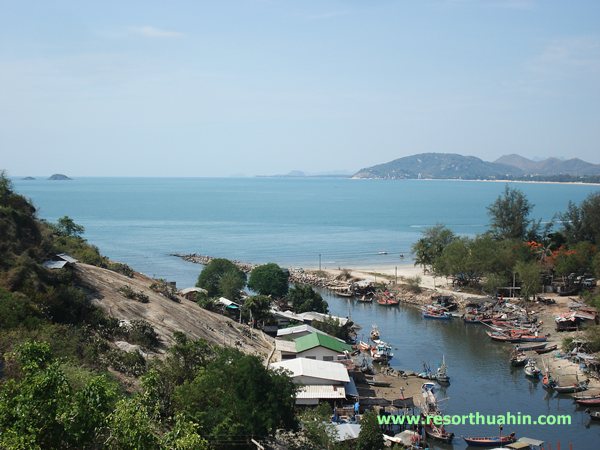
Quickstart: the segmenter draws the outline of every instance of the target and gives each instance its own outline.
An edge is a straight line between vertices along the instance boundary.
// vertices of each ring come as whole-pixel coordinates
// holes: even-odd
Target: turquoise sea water
[[[38,207],[40,217],[53,221],[66,214],[86,227],[85,236],[111,258],[130,264],[140,271],[190,284],[194,281],[198,268],[168,255],[174,252],[214,255],[256,263],[273,261],[285,266],[318,266],[319,254],[324,267],[379,265],[395,265],[409,260],[410,246],[425,228],[442,222],[458,233],[473,234],[483,232],[489,223],[485,208],[504,190],[504,183],[411,180],[400,181],[311,178],[231,178],[221,179],[199,178],[82,178],[70,181],[14,180],[16,189],[32,199]],[[597,186],[519,183],[513,185],[524,191],[535,206],[533,216],[548,221],[558,212],[564,211],[569,201],[581,202],[589,193],[600,190]]]
[[[487,228],[486,207],[505,189],[502,183],[443,181],[396,181],[329,179],[174,179],[84,178],[66,182],[14,180],[16,189],[32,199],[38,207],[40,217],[52,221],[65,214],[87,227],[85,236],[111,258],[128,263],[137,270],[176,281],[180,287],[193,285],[201,267],[168,255],[173,252],[195,252],[253,262],[274,261],[286,266],[317,266],[320,253],[323,266],[395,265],[402,262],[399,256],[402,252],[407,260],[410,247],[424,227],[443,222],[460,234],[477,234]],[[352,317],[368,334],[371,324],[377,323],[384,339],[394,347],[393,367],[419,371],[424,360],[435,367],[445,354],[452,383],[441,392],[443,410],[451,414],[481,413],[568,414],[572,416],[572,425],[565,427],[507,426],[504,431],[549,441],[555,450],[559,441],[565,450],[571,442],[575,450],[599,449],[600,425],[589,421],[582,408],[577,408],[569,396],[555,396],[544,391],[539,383],[528,381],[520,370],[511,370],[508,364],[509,346],[491,342],[479,325],[465,326],[459,319],[448,322],[424,320],[417,309],[402,306],[393,308],[362,304],[323,293],[335,315]],[[579,202],[600,188],[593,185],[511,184],[524,191],[535,207],[533,216],[549,222],[557,212],[564,211],[569,201]],[[448,428],[457,435],[454,448],[465,448],[461,435],[498,435],[497,426],[454,426]]]

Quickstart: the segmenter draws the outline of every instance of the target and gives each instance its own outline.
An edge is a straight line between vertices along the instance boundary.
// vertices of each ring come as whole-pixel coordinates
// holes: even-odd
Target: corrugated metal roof
[[[348,440],[353,440],[358,438],[361,428],[361,424],[341,423],[343,424],[333,423],[334,427],[337,432],[336,437],[336,441],[340,442]]]
[[[344,399],[346,395],[344,387],[339,386],[327,385],[310,385],[306,386],[302,386],[299,390],[296,396],[297,399]]]
[[[293,377],[297,377],[302,376],[314,378],[334,381],[342,383],[349,383],[350,379],[348,372],[344,365],[334,362],[316,360],[305,358],[296,358],[271,364],[271,368],[282,368],[291,372]]]
[[[44,267],[50,269],[61,269],[66,265],[69,263],[65,260],[59,261],[48,260],[50,261],[45,261],[43,264]]]
[[[240,306],[236,303],[230,300],[223,297],[220,297],[218,301],[220,303],[226,306],[227,307],[238,307]]]
[[[351,377],[349,377],[349,382],[345,383],[344,387],[348,396],[356,397],[360,396],[359,395],[354,379]]]
[[[303,325],[299,325],[291,327],[279,329],[277,332],[277,336],[285,336],[290,334],[294,334],[304,332],[310,332],[308,333],[317,332],[321,332],[315,328],[311,326],[306,324],[301,324]]]
[[[335,316],[329,314],[325,314],[311,311],[312,312],[308,312],[297,314],[302,317],[305,321],[307,320],[312,321],[316,320],[319,321],[323,321],[327,319],[332,320],[330,319],[337,320],[343,327],[348,321],[348,319],[343,317]]]
[[[56,255],[59,258],[65,261],[71,263],[75,263],[79,261],[66,253],[61,253]]]
[[[352,351],[352,347],[328,335],[317,333],[312,333],[295,339],[297,353],[299,353],[320,346],[327,348],[338,353],[350,352]]]

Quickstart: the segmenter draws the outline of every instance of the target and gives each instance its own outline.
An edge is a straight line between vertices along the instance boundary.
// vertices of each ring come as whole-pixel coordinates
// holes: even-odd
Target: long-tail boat
[[[512,443],[516,442],[516,438],[515,433],[510,433],[512,434],[506,436],[488,437],[462,437],[469,446],[484,447],[490,447],[501,446]]]

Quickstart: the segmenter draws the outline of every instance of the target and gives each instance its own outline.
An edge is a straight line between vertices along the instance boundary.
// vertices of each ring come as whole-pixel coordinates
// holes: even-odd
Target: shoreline
[[[512,183],[535,184],[547,184],[570,185],[592,186],[596,186],[600,187],[600,182],[595,183],[591,182],[565,181],[557,181],[525,180],[492,179],[487,180],[485,179],[463,179],[431,178],[408,178],[404,179],[382,178],[360,178],[351,177],[352,180],[376,180],[399,181],[442,181],[465,182],[478,182],[501,183]]]

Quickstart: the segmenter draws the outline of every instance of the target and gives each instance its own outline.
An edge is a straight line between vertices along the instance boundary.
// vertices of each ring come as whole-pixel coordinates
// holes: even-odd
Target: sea
[[[53,222],[66,214],[85,227],[85,237],[111,259],[127,263],[140,272],[174,281],[180,288],[194,285],[202,266],[186,262],[172,255],[176,253],[196,253],[254,263],[275,262],[285,267],[325,268],[352,267],[392,267],[412,263],[411,246],[427,227],[444,224],[460,235],[471,236],[484,232],[489,226],[487,207],[505,190],[505,183],[439,180],[361,180],[337,178],[78,178],[67,181],[51,181],[39,177],[34,180],[13,179],[15,190],[33,200],[40,218]],[[420,372],[424,362],[436,368],[444,355],[452,383],[439,391],[442,408],[447,414],[466,414],[477,411],[483,414],[568,414],[571,418],[571,426],[505,426],[502,434],[511,433],[545,441],[553,448],[591,450],[600,448],[600,423],[591,423],[587,415],[568,397],[545,392],[540,383],[526,379],[521,369],[511,370],[508,363],[510,346],[489,341],[481,325],[465,325],[460,321],[429,321],[422,318],[418,310],[408,306],[392,308],[357,303],[352,300],[335,297],[324,291],[332,314],[349,317],[362,326],[366,337],[372,324],[378,325],[384,339],[394,347],[393,367]],[[510,187],[520,189],[534,206],[531,217],[544,223],[553,222],[559,227],[557,214],[565,211],[570,202],[579,203],[592,193],[600,192],[600,186],[576,184],[510,183]],[[447,428],[455,434],[454,446],[435,444],[432,448],[466,448],[461,436],[493,436],[501,431],[495,426],[455,425]]]

